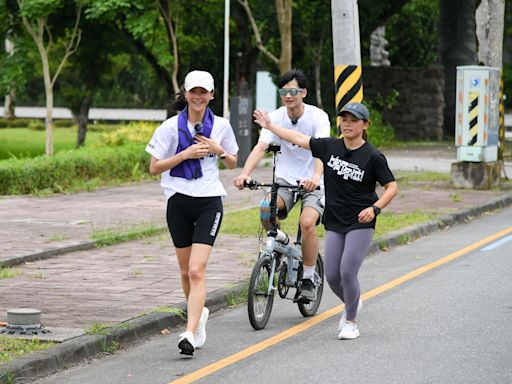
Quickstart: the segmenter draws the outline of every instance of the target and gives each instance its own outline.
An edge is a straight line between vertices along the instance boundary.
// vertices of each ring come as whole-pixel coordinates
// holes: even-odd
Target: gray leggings
[[[373,227],[372,228],[356,229],[344,234],[327,230],[325,234],[325,264],[326,278],[332,290],[345,304],[345,308],[347,315],[347,320],[353,321],[356,316],[358,303],[360,295],[360,287],[357,275],[370,246],[374,231]]]

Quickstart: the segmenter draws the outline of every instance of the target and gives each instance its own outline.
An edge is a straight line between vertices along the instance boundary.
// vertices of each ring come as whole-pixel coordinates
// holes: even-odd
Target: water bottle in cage
[[[289,242],[289,238],[287,234],[282,231],[278,229],[277,228],[277,233],[276,240],[285,245],[287,245]]]

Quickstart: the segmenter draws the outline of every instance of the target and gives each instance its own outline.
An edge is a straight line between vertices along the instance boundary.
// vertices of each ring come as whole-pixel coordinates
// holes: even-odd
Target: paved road
[[[137,383],[161,384],[174,382],[223,383],[289,382],[304,383],[331,383],[348,382],[368,384],[373,383],[507,383],[512,381],[512,331],[512,285],[506,283],[512,273],[512,207],[419,240],[411,244],[369,257],[362,266],[361,279],[365,305],[358,318],[362,337],[353,341],[340,341],[336,339],[339,305],[328,288],[317,317],[311,319],[318,323],[311,326],[301,317],[295,305],[278,298],[267,328],[255,333],[248,323],[245,307],[215,314],[208,323],[208,340],[206,346],[191,359],[180,356],[175,345],[180,328],[169,335],[153,337],[144,343],[101,359],[89,362],[36,382],[40,384]],[[204,370],[197,381],[186,381],[192,373],[198,374],[199,368]],[[216,372],[211,364],[227,363]],[[493,239],[489,238],[501,231],[508,231]]]

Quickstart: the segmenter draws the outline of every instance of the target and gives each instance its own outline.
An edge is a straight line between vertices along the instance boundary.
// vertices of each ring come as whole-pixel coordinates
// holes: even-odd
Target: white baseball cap
[[[196,70],[188,73],[185,78],[184,85],[185,91],[190,91],[192,88],[199,87],[203,88],[210,92],[214,89],[214,80],[212,76],[209,72]]]

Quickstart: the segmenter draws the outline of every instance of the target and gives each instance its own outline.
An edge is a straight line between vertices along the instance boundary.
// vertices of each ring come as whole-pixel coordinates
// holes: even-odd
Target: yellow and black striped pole
[[[478,91],[474,91],[469,93],[469,112],[468,116],[469,124],[469,132],[467,145],[472,146],[476,144],[478,137],[477,138],[479,125],[478,124]]]
[[[504,72],[502,67],[500,73],[500,78],[499,101],[499,120],[498,143],[498,160],[504,161],[505,141],[505,123],[504,119],[505,115],[504,106]]]
[[[362,73],[362,69],[360,65],[335,65],[335,77],[336,95],[335,100],[337,113],[341,110],[344,105],[350,102],[361,102],[363,98]]]
[[[336,115],[340,112],[344,105],[350,102],[361,102],[363,98],[362,71],[360,49],[359,25],[357,0],[331,0],[333,40],[334,70],[335,92]],[[337,126],[339,126],[339,118],[337,118]]]

